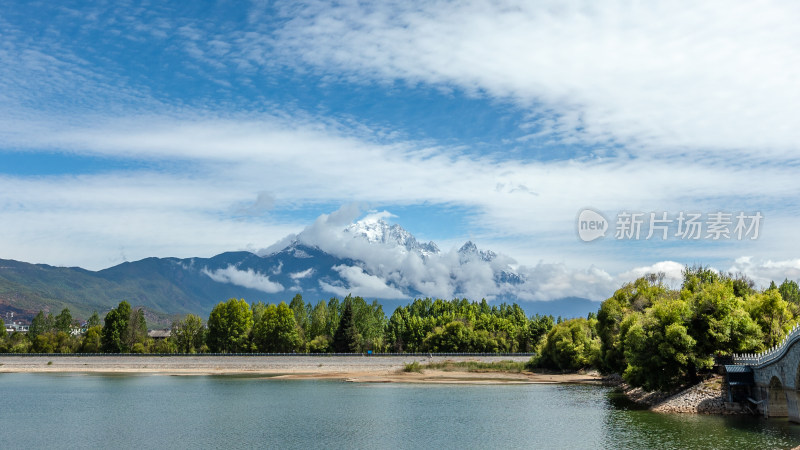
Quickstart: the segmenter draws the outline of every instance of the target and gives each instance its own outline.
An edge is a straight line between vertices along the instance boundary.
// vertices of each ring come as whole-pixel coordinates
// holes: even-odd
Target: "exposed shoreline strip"
[[[600,384],[600,377],[592,374],[554,374],[494,372],[480,372],[425,370],[421,373],[407,373],[402,371],[406,364],[417,361],[424,367],[427,363],[474,361],[490,363],[504,361],[526,362],[529,356],[466,356],[462,357],[446,356],[341,356],[331,357],[309,356],[227,356],[223,357],[205,356],[155,357],[107,356],[27,356],[1,355],[0,360],[0,373],[85,373],[191,375],[263,375],[273,379],[329,379],[359,382],[445,383],[468,384],[573,383]]]

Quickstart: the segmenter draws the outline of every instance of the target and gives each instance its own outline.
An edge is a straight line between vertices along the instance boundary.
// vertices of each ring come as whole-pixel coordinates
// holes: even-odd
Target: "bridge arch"
[[[769,383],[768,398],[768,408],[766,412],[767,417],[788,417],[788,408],[787,399],[783,384],[777,376],[773,376]]]
[[[795,369],[794,387],[796,392],[800,393],[800,361],[798,361],[796,365]]]

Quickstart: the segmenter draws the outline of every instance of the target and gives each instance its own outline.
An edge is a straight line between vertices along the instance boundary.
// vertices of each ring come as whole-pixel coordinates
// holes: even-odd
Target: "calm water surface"
[[[58,374],[0,374],[0,438],[3,448],[72,448],[77,447],[114,448],[442,448],[729,448],[744,449],[789,448],[800,445],[800,427],[783,420],[697,416],[671,416],[630,409],[609,388],[573,385],[445,385],[357,384],[332,381],[273,380],[250,377]]]

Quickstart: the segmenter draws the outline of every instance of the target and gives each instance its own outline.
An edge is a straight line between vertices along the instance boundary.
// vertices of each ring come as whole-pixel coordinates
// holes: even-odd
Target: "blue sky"
[[[579,294],[602,299],[612,286],[652,269],[676,274],[684,264],[709,264],[721,270],[744,271],[759,282],[800,278],[798,248],[800,105],[799,7],[793,2],[592,2],[588,1],[330,2],[51,2],[7,1],[0,20],[0,258],[98,269],[150,256],[208,256],[228,250],[261,249],[343,207],[360,212],[389,211],[391,219],[425,241],[434,239],[443,249],[456,248],[468,239],[514,258],[518,264],[542,269],[543,298]],[[601,211],[612,224],[619,211],[763,214],[758,240],[615,240],[612,234],[587,244],[576,237],[576,216],[585,206]]]

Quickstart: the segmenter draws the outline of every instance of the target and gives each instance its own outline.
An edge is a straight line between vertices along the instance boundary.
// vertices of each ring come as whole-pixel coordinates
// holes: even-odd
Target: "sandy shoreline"
[[[501,383],[577,383],[600,384],[600,377],[596,375],[483,372],[460,372],[433,370],[425,370],[421,373],[402,373],[403,365],[416,361],[423,365],[431,362],[460,361],[496,362],[503,361],[527,361],[530,357],[498,356],[439,357],[407,356],[337,356],[331,357],[309,356],[237,356],[225,357],[213,356],[145,357],[125,356],[27,356],[1,355],[0,360],[0,373],[112,373],[180,375],[261,375],[279,379],[332,379],[356,382],[454,383],[486,384]]]

